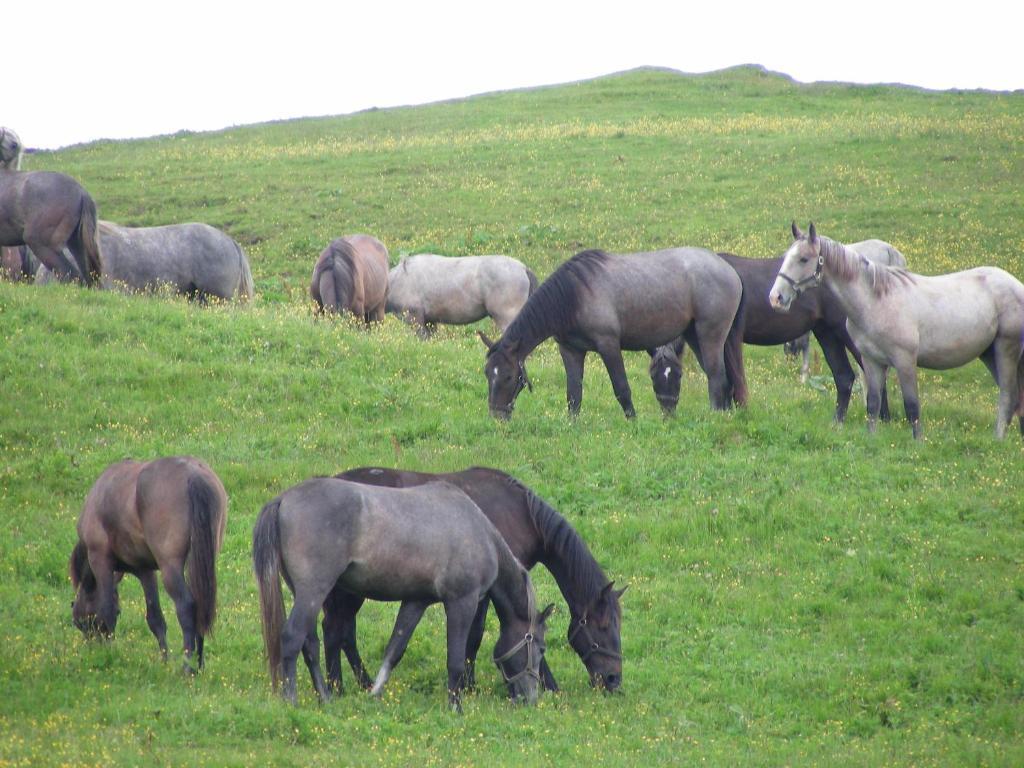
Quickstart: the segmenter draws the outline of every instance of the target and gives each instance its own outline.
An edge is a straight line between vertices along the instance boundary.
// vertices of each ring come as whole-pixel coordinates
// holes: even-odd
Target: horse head
[[[494,647],[493,658],[508,688],[509,696],[513,701],[530,705],[536,704],[541,690],[540,666],[545,650],[546,621],[555,608],[553,603],[538,613],[535,607],[535,592],[524,569],[522,576],[527,595],[527,616],[510,616],[501,622],[499,637]]]
[[[120,572],[116,573],[113,588],[114,612],[110,625],[99,616],[101,596],[97,581],[89,565],[85,547],[80,543],[73,551],[69,567],[72,584],[76,590],[75,597],[71,605],[73,625],[88,638],[108,638],[113,636],[120,611],[117,585],[123,576]]]
[[[812,221],[806,236],[794,221],[791,226],[794,241],[783,257],[783,261],[769,294],[769,302],[773,309],[784,312],[789,310],[794,300],[806,289],[820,284],[824,265],[824,256],[815,226]]]
[[[678,401],[681,386],[682,372],[681,356],[685,348],[684,343],[681,338],[672,343],[660,346],[652,354],[649,369],[649,373],[656,397],[666,416],[673,415]]]
[[[621,611],[619,600],[626,589],[614,590],[614,582],[609,582],[592,602],[586,606],[581,614],[572,614],[567,641],[580,657],[589,672],[592,686],[602,688],[609,692],[617,691],[622,683],[621,627]]]
[[[19,137],[13,130],[4,127],[0,127],[0,169],[9,170],[19,170],[23,147]]]
[[[502,420],[510,418],[517,397],[525,386],[532,392],[532,385],[526,372],[524,359],[518,355],[520,343],[518,339],[510,340],[503,338],[494,343],[482,332],[478,331],[478,335],[488,350],[485,361],[484,372],[488,382],[488,403],[491,415]]]

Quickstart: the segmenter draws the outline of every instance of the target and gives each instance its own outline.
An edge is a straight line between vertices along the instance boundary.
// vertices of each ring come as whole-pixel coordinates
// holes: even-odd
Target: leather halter
[[[789,284],[798,296],[806,286],[820,286],[825,258],[823,253],[819,252],[816,267],[814,272],[811,276],[803,278],[799,280],[794,280],[790,277],[780,270],[778,277]]]
[[[528,587],[528,611],[530,618],[529,629],[523,638],[502,655],[492,657],[504,680],[507,684],[511,684],[526,676],[531,676],[540,681],[539,666],[540,661],[534,657],[539,653],[536,640],[536,621],[535,600],[533,590]],[[513,675],[509,675],[503,664],[517,654],[524,646],[527,651],[527,662],[523,669]]]
[[[572,645],[573,641],[577,635],[582,634],[584,640],[587,644],[587,648],[583,653],[578,652],[582,661],[586,662],[592,655],[598,654],[622,661],[622,654],[607,648],[603,647],[593,639],[588,627],[587,611],[586,609],[578,621],[574,624],[572,629],[568,636],[569,643]]]

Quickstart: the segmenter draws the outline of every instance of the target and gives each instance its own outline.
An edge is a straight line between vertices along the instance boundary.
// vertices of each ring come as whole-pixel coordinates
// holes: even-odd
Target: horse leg
[[[158,642],[163,661],[166,662],[168,658],[168,649],[166,641],[166,635],[167,625],[160,606],[159,597],[159,591],[155,571],[145,571],[137,575],[142,585],[146,604],[146,618],[148,626]]]
[[[598,346],[598,351],[607,369],[615,395],[622,408],[627,419],[635,418],[635,412],[632,402],[630,389],[620,348],[617,343]]]
[[[197,649],[196,636],[196,611],[195,600],[185,580],[182,568],[184,564],[177,564],[177,567],[165,567],[161,569],[162,578],[165,588],[175,605],[176,613],[183,635],[183,673],[194,674],[197,670],[192,667],[191,662]]]
[[[995,367],[995,377],[1000,391],[999,395],[995,433],[997,439],[1003,439],[1007,428],[1011,422],[1020,405],[1020,396],[1018,374],[1018,370],[1021,358],[1021,341],[1012,338],[1009,342],[998,340],[989,348],[994,349]]]
[[[455,711],[462,714],[461,693],[466,683],[466,661],[469,633],[480,604],[475,593],[452,601],[446,601],[444,605],[447,621],[447,659],[449,706]]]
[[[844,423],[850,401],[855,375],[846,352],[846,348],[842,341],[826,328],[814,329],[814,334],[821,348],[827,364],[831,370],[837,391],[836,409],[834,416],[834,422],[840,425]]]
[[[301,650],[315,688],[318,680],[323,684],[323,679],[319,669],[319,657],[309,652],[310,636],[316,637],[316,621],[319,603],[309,599],[309,595],[297,589],[295,593],[293,608],[286,622],[281,635],[281,656],[283,681],[282,696],[293,704],[297,701],[296,682],[297,659]],[[326,686],[316,689],[321,701],[325,700]]]
[[[365,599],[335,587],[324,603],[322,629],[323,627],[328,686],[339,694],[344,690],[341,673],[340,652],[344,651],[355,676],[359,686],[365,689],[369,687],[371,683],[358,652],[356,641],[356,615]]]
[[[413,632],[430,602],[424,601],[405,601],[401,604],[391,636],[385,650],[380,669],[371,690],[372,696],[379,697],[391,673],[403,656]]]
[[[867,401],[866,406],[868,418],[868,430],[872,433],[876,432],[878,418],[881,405],[881,388],[885,378],[887,367],[867,358],[863,358],[862,363],[867,391]]]
[[[725,353],[724,348],[728,327],[722,328],[708,324],[703,324],[699,321],[695,324],[695,331],[701,351],[702,365],[708,380],[709,401],[713,410],[725,410],[730,407],[732,398],[724,360]]]
[[[310,675],[311,681],[321,703],[330,700],[330,694],[321,669],[319,656],[320,652],[320,641],[316,631],[315,615],[311,630],[307,635],[301,649],[303,657]]]
[[[696,333],[695,326],[692,322],[689,327],[683,331],[682,335],[686,342],[694,353],[696,359],[701,370],[706,373],[704,361],[699,338]]]
[[[900,385],[903,398],[906,417],[911,426],[914,439],[919,439],[921,435],[920,416],[920,406],[918,394],[916,360],[910,359],[908,360],[893,361]]]
[[[53,248],[46,244],[38,241],[27,242],[27,244],[36,255],[40,262],[44,265],[55,275],[59,282],[68,282],[77,281],[85,284],[85,280],[77,264],[66,256],[62,249]]]
[[[465,656],[466,662],[466,688],[474,691],[476,687],[475,674],[475,663],[483,637],[486,617],[488,612],[490,603],[489,598],[485,597],[479,604],[468,633]]]
[[[566,374],[566,391],[568,410],[571,416],[576,416],[579,412],[582,400],[582,385],[586,352],[573,349],[560,343],[558,347]]]

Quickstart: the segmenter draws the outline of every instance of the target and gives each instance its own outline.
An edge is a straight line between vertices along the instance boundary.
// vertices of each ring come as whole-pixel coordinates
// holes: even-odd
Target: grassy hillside
[[[487,416],[481,346],[469,329],[448,329],[424,344],[393,318],[373,330],[312,317],[304,293],[315,256],[333,236],[360,231],[377,234],[393,252],[508,253],[532,265],[541,277],[581,247],[627,250],[684,243],[764,257],[783,251],[792,217],[842,241],[886,238],[922,273],[993,263],[1024,276],[1020,181],[1024,176],[1024,94],[930,93],[893,87],[802,86],[756,69],[742,68],[695,78],[648,70],[567,86],[434,105],[130,142],[103,142],[27,157],[27,167],[71,172],[94,194],[102,217],[133,226],[199,219],[224,228],[247,247],[260,296],[252,307],[197,308],[182,301],[102,294],[70,287],[1,286],[0,500],[5,511],[0,554],[0,765],[511,764],[578,761],[593,764],[1018,765],[1024,762],[1024,478],[1024,443],[1015,429],[1002,444],[992,440],[996,392],[981,364],[920,378],[925,440],[915,443],[899,421],[865,435],[862,400],[855,399],[846,428],[830,426],[834,395],[820,359],[807,387],[777,349],[748,349],[751,403],[743,412],[709,413],[705,383],[690,359],[677,419],[661,420],[640,354],[627,360],[639,418],[625,422],[599,360],[588,366],[582,414],[572,423],[564,415],[564,376],[554,345],[544,344],[530,360],[533,384],[507,425]],[[497,672],[481,657],[481,689],[458,718],[444,709],[444,621],[439,608],[429,610],[380,703],[354,691],[322,708],[315,704],[304,672],[295,709],[272,698],[263,660],[248,545],[256,513],[275,493],[307,477],[369,463],[445,472],[475,463],[501,467],[535,488],[576,526],[624,595],[624,695],[596,695],[565,639],[567,612],[548,573],[533,571],[541,598],[560,605],[551,622],[548,658],[565,691],[530,711],[504,702]],[[78,513],[90,484],[112,460],[172,453],[199,454],[221,475],[232,500],[220,568],[221,608],[204,675],[191,681],[159,663],[137,582],[125,579],[117,639],[106,645],[84,643],[70,622],[67,564]],[[394,606],[368,604],[360,618],[363,656],[375,668],[391,628]],[[172,649],[181,636],[165,596]]]

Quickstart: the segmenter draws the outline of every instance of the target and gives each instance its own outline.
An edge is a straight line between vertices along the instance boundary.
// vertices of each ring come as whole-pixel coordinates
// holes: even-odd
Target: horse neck
[[[502,539],[498,548],[499,569],[498,576],[489,593],[490,597],[503,629],[509,626],[511,622],[518,620],[532,624],[533,619],[530,608],[532,586],[522,578],[526,571],[516,559]]]
[[[875,302],[873,294],[872,277],[861,265],[861,257],[840,242],[821,237],[820,242],[821,251],[825,258],[823,272],[828,283],[847,316],[856,319],[865,315]]]
[[[609,580],[575,529],[556,511],[536,495],[529,492],[527,502],[531,517],[540,537],[542,553],[539,559],[552,574],[573,615],[582,615],[589,605],[597,599]]]

